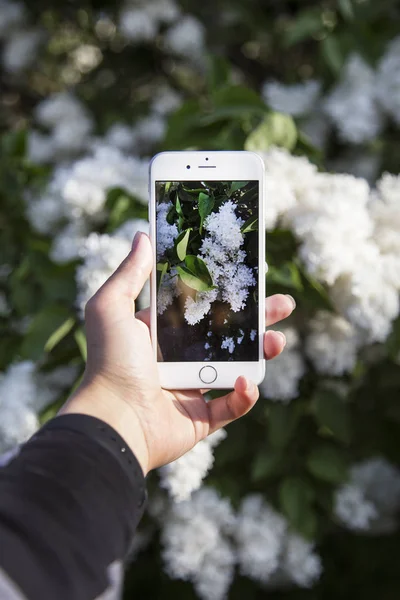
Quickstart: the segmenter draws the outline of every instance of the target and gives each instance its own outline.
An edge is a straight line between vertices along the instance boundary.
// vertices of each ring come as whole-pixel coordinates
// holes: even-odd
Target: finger
[[[136,318],[140,320],[144,323],[150,328],[150,321],[151,317],[150,308],[146,308],[137,312],[135,315]]]
[[[266,305],[265,309],[266,315],[266,326],[272,325],[290,316],[296,306],[295,300],[289,295],[280,294],[276,294],[267,298],[266,299]]]
[[[103,314],[114,313],[114,317],[117,312],[116,308],[117,304],[124,300],[128,300],[129,310],[134,310],[134,301],[138,296],[150,274],[152,267],[152,249],[148,236],[142,232],[138,232],[135,237],[132,246],[132,250],[118,268],[91,299],[87,305],[87,313],[95,308]]]
[[[253,382],[249,381],[241,375],[236,381],[234,390],[226,395],[214,399],[207,403],[210,427],[209,434],[215,431],[246,414],[255,404],[259,396],[259,392],[257,387]]]
[[[286,344],[286,337],[282,332],[270,330],[265,333],[264,338],[264,355],[267,360],[273,359],[280,354],[283,350]]]

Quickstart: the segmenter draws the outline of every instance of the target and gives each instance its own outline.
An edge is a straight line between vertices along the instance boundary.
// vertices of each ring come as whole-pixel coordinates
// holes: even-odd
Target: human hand
[[[152,266],[152,250],[149,238],[144,234],[137,234],[130,253],[117,270],[89,301],[86,307],[86,325],[88,352],[87,364],[82,384],[62,409],[61,413],[82,413],[97,417],[111,425],[125,440],[135,454],[145,474],[152,469],[171,462],[185,453],[206,436],[247,413],[255,404],[259,395],[257,386],[242,376],[238,377],[233,391],[207,402],[203,394],[204,390],[186,390],[170,391],[161,388],[149,330],[149,311],[141,311],[135,315],[135,301],[150,274]],[[266,299],[266,315],[267,327],[289,316],[295,307],[290,296],[278,294]],[[285,344],[284,334],[276,331],[267,331],[264,337],[264,351],[266,359],[271,359],[281,353]]]

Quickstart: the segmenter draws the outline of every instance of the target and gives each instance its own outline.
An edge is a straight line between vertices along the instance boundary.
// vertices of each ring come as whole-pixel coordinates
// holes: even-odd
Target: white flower
[[[218,294],[218,290],[212,290],[208,292],[201,292],[196,294],[196,300],[188,296],[185,301],[185,308],[184,313],[185,319],[189,325],[194,325],[200,322],[211,310],[211,305],[217,298]]]
[[[224,337],[224,338],[221,344],[221,349],[227,349],[231,355],[234,352],[235,348],[235,339],[234,341],[233,337]]]
[[[162,23],[171,23],[179,17],[180,13],[180,8],[174,0],[146,0],[144,5],[148,14],[154,19]]]
[[[27,155],[30,161],[37,164],[44,164],[52,162],[54,158],[54,146],[52,136],[42,134],[34,130],[28,131],[27,144]]]
[[[197,592],[202,600],[224,600],[232,580],[236,556],[228,537],[234,527],[235,521],[234,515],[229,501],[221,498],[214,489],[202,488],[188,500],[177,504],[173,504],[169,511],[164,518],[164,525],[161,538],[163,547],[162,555],[165,565],[166,572],[173,578],[191,580],[194,584]]]
[[[283,557],[283,561],[282,568],[291,581],[301,587],[310,588],[320,578],[322,571],[322,565],[320,557],[314,551],[314,544],[306,541],[298,535],[294,534],[290,534],[287,539]]]
[[[147,202],[147,191],[148,163],[132,156],[126,156],[116,148],[102,146],[97,148],[94,153],[73,163],[70,168],[56,168],[51,185],[58,193],[62,199],[64,212],[70,220],[86,217],[96,221],[105,217],[103,211],[107,196],[107,192],[111,189],[116,187],[124,189],[143,202]]]
[[[302,132],[317,149],[324,149],[329,138],[330,128],[330,124],[323,113],[321,109],[315,109],[310,116],[303,120],[300,127]]]
[[[30,30],[23,29],[25,30],[17,31],[10,36],[5,43],[3,50],[3,54],[2,59],[4,68],[10,72],[17,73],[30,67],[36,59],[38,48],[42,41],[43,37],[42,32],[34,29]]]
[[[38,104],[35,110],[35,117],[38,123],[50,129],[54,128],[61,122],[73,123],[76,120],[80,121],[83,117],[87,117],[87,112],[84,106],[75,96],[68,92],[62,92],[51,95]]]
[[[400,124],[400,37],[397,37],[390,42],[384,55],[379,62],[377,75],[376,88],[376,92],[380,103],[384,109],[394,120],[398,124]]]
[[[9,37],[12,32],[23,25],[25,20],[26,12],[25,6],[20,2],[5,0],[0,0],[0,40]]]
[[[30,223],[35,230],[45,235],[53,233],[55,228],[58,226],[63,219],[63,205],[62,198],[50,190],[49,190],[37,199],[27,198],[26,214]]]
[[[171,497],[178,502],[188,499],[194,491],[199,489],[205,476],[211,468],[214,461],[213,448],[221,442],[226,437],[226,433],[223,429],[215,432],[201,441],[188,452],[184,455],[173,462],[162,467],[159,471],[161,479],[161,487],[167,489]]]
[[[309,80],[300,84],[287,85],[274,81],[266,82],[262,89],[262,94],[266,103],[273,109],[280,112],[290,114],[294,116],[309,115],[313,110],[320,94],[321,86],[320,82],[313,80]]]
[[[55,235],[50,253],[51,259],[58,264],[62,264],[79,258],[82,247],[86,239],[88,232],[87,228],[83,220],[79,220],[70,223],[63,228],[60,232]]]
[[[187,15],[182,18],[165,33],[164,42],[166,49],[175,54],[180,55],[186,58],[195,60],[203,54],[205,43],[205,30],[203,25],[196,17]]]
[[[357,352],[360,342],[360,337],[352,324],[345,320],[343,317],[335,315],[326,311],[319,311],[309,323],[309,327],[311,331],[306,340],[305,347],[306,354],[310,359],[318,373],[327,374],[337,376],[350,371],[354,368],[357,356]]]
[[[93,127],[92,119],[86,116],[81,116],[80,118],[70,122],[62,121],[55,126],[52,132],[52,142],[54,149],[59,159],[67,157],[71,154],[76,154],[83,150],[87,147],[88,139]]]
[[[119,25],[122,35],[129,41],[137,44],[154,40],[158,31],[158,26],[154,18],[143,8],[137,8],[127,5],[120,11],[119,18]]]
[[[161,115],[153,114],[138,121],[132,130],[135,137],[135,141],[137,148],[141,153],[146,152],[163,139],[166,129],[166,121]]]
[[[41,374],[37,373],[35,365],[32,361],[24,361],[10,366],[0,379],[0,453],[4,452],[25,441],[39,428],[39,423],[37,412],[56,399],[61,389],[69,385],[76,376],[76,369],[65,367],[48,374]]]
[[[116,123],[108,129],[105,139],[106,143],[111,146],[115,147],[124,152],[131,151],[134,149],[136,142],[136,136],[133,130],[133,128],[123,123]]]
[[[170,87],[166,85],[164,85],[157,88],[155,92],[155,95],[152,101],[152,111],[163,116],[167,115],[172,112],[176,110],[181,106],[182,102],[182,98],[180,94]]]
[[[400,213],[399,209],[400,201],[400,175],[392,175],[386,172],[376,184],[376,191],[372,193],[369,209],[374,223],[374,238],[380,249],[383,254],[400,254]]]
[[[83,264],[78,267],[76,273],[76,278],[78,289],[77,303],[83,315],[84,308],[87,302],[99,289],[127,256],[130,250],[131,245],[128,241],[105,234],[91,233],[86,240],[81,250],[81,255],[84,260]]]
[[[344,67],[342,79],[325,101],[324,106],[325,111],[337,128],[339,135],[343,141],[353,143],[361,143],[374,139],[381,131],[383,124],[382,114],[377,103],[377,81],[373,71],[358,54],[352,54]]]
[[[167,308],[171,305],[175,297],[179,296],[182,292],[179,286],[179,282],[176,269],[172,268],[169,274],[165,275],[159,288],[157,294],[157,311],[159,315],[163,314]]]
[[[316,167],[309,162],[306,158],[301,157],[293,157],[285,150],[274,148],[267,153],[260,154],[264,161],[266,169],[265,219],[265,225],[267,230],[273,230],[277,224],[280,217],[296,205],[296,192],[301,193],[308,188],[316,172]]]
[[[244,242],[244,238],[240,228],[243,223],[242,219],[236,216],[234,203],[228,199],[220,208],[218,212],[210,214],[205,221],[204,228],[207,233],[200,248],[200,254],[209,271],[216,289],[207,292],[197,293],[195,301],[190,297],[186,298],[185,309],[185,320],[192,325],[198,323],[210,310],[212,302],[218,299],[229,304],[232,311],[237,312],[243,309],[246,303],[250,287],[255,285],[256,281],[252,269],[243,263],[247,255],[241,248]]]
[[[76,269],[76,278],[78,289],[77,304],[83,316],[85,306],[87,302],[99,289],[117,268],[130,252],[133,238],[137,231],[141,231],[148,232],[148,223],[140,219],[126,222],[117,230],[112,235],[106,234],[91,233],[86,239],[81,247],[80,254],[83,259],[83,263]],[[148,300],[140,297],[139,303],[143,308],[148,305]],[[146,288],[145,294],[148,293]]]
[[[348,528],[354,530],[365,530],[374,533],[390,533],[396,530],[398,523],[398,509],[400,505],[400,470],[382,458],[376,457],[353,466],[350,472],[350,482],[340,487],[336,493],[335,506],[335,513],[339,520]]]
[[[286,328],[282,330],[286,337],[286,345],[284,351],[272,361],[267,364],[266,375],[260,386],[260,391],[266,398],[287,403],[292,399],[299,395],[299,383],[306,371],[305,363],[299,347],[299,339],[296,331],[292,328]]]
[[[157,209],[156,227],[157,229],[156,235],[157,245],[157,261],[164,255],[167,250],[173,248],[175,240],[178,236],[178,230],[176,224],[170,225],[167,221],[167,215],[173,203],[164,203],[166,202],[158,204]]]
[[[262,496],[254,494],[246,497],[241,504],[237,517],[237,522],[234,534],[237,546],[238,560],[241,573],[255,580],[265,584],[278,568],[287,528],[286,520],[271,507],[265,503]]]
[[[353,483],[349,483],[341,486],[337,491],[335,495],[335,502],[334,511],[337,518],[348,528],[352,530],[368,530],[372,521],[378,516],[378,512],[374,504],[367,499],[364,492],[360,487]]]

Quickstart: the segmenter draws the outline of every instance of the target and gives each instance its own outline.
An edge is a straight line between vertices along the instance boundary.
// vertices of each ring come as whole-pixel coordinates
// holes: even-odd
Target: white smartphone
[[[258,384],[264,379],[265,365],[263,350],[263,338],[265,327],[265,289],[264,166],[260,157],[253,152],[229,151],[211,152],[197,151],[162,152],[153,158],[150,169],[150,228],[155,257],[152,275],[151,331],[162,386],[169,389],[214,388],[232,388],[238,376],[243,375]]]

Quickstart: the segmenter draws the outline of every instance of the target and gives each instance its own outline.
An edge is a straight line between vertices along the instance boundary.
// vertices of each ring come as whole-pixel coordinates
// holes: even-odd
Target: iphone
[[[238,376],[242,375],[258,384],[264,377],[263,337],[265,326],[265,242],[264,219],[264,165],[260,157],[252,152],[230,151],[207,152],[201,151],[162,152],[153,158],[150,169],[150,229],[154,252],[154,264],[152,274],[151,333],[162,386],[169,389],[212,388],[232,388]]]

